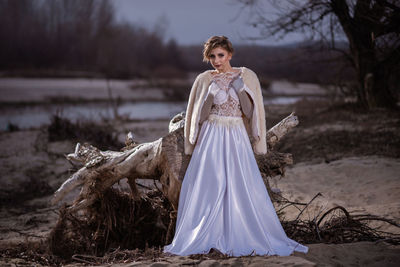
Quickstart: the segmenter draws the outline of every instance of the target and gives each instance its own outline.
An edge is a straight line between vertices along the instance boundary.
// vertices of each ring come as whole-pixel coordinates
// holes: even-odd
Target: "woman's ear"
[[[231,52],[228,52],[228,59],[231,60],[233,55]]]

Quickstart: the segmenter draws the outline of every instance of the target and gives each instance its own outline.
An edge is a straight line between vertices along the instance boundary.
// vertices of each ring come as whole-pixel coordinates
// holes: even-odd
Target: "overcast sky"
[[[249,44],[254,43],[270,45],[286,44],[296,41],[301,41],[301,37],[294,35],[279,41],[273,38],[261,41],[249,41],[245,36],[258,36],[258,30],[246,24],[251,18],[246,10],[242,10],[240,5],[234,0],[113,0],[117,14],[117,19],[131,22],[149,29],[153,29],[160,21],[165,27],[165,40],[173,38],[180,44],[187,45],[189,44],[202,45],[207,38],[213,35],[225,35],[235,44]]]

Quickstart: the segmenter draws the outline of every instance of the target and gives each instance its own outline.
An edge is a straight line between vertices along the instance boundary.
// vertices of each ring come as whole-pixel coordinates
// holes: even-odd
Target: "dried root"
[[[301,243],[309,244],[314,243],[348,243],[362,241],[383,241],[398,245],[400,244],[400,235],[382,231],[369,226],[369,222],[378,221],[388,223],[396,227],[400,227],[400,225],[394,221],[386,218],[368,214],[352,214],[346,210],[343,206],[336,206],[323,213],[318,214],[314,218],[306,220],[299,219],[302,214],[307,211],[312,201],[322,195],[319,193],[314,196],[312,200],[307,203],[292,202],[280,196],[275,196],[275,199],[280,199],[277,201],[279,208],[277,209],[278,215],[282,215],[284,209],[290,206],[298,207],[299,213],[296,219],[290,221],[282,220],[282,225],[289,237]]]
[[[175,229],[170,227],[170,214],[172,207],[160,191],[154,190],[142,195],[141,199],[135,200],[129,194],[121,192],[115,189],[108,189],[102,197],[101,201],[98,201],[92,205],[84,216],[80,216],[63,208],[60,215],[58,223],[52,231],[49,237],[49,241],[50,251],[54,254],[65,259],[74,259],[76,254],[92,255],[98,257],[102,257],[108,251],[115,248],[126,249],[144,249],[150,247],[157,247],[162,246],[167,242],[166,238],[171,235],[167,229]]]

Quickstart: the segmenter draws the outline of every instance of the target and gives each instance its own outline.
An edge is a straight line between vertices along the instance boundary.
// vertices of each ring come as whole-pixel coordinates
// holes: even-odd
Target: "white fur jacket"
[[[253,151],[257,154],[266,154],[267,152],[266,136],[265,113],[262,94],[260,84],[257,75],[251,70],[245,67],[233,68],[242,70],[240,75],[245,83],[245,89],[251,98],[254,105],[253,113],[251,119],[247,119],[244,115],[243,120],[248,134],[252,143]],[[191,89],[186,114],[184,129],[184,146],[185,154],[190,155],[194,149],[200,129],[199,121],[202,107],[208,94],[208,89],[212,80],[212,70],[207,70],[197,76]]]

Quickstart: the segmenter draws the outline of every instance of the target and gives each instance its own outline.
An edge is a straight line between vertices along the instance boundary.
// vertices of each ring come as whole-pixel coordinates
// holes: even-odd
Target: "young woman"
[[[260,85],[256,73],[245,67],[237,68],[230,65],[233,52],[232,43],[224,36],[213,36],[204,44],[203,59],[210,62],[215,70],[209,70],[198,75],[191,90],[187,108],[184,132],[185,140],[185,153],[192,156],[184,177],[180,194],[175,235],[171,244],[164,247],[164,252],[180,255],[207,253],[213,248],[231,256],[254,255],[290,255],[294,250],[307,253],[308,248],[287,237],[282,227],[264,184],[253,153],[262,154],[267,153],[265,118],[264,107]]]

